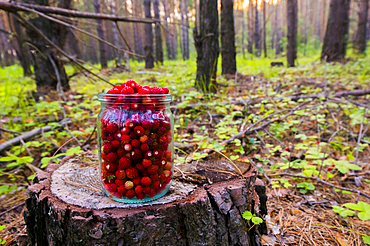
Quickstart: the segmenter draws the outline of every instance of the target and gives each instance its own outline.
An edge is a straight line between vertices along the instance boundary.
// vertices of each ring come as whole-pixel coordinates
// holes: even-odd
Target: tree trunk
[[[185,46],[184,44],[185,50],[185,59],[188,60],[190,55],[189,48],[189,25],[188,8],[188,0],[184,0],[185,8],[185,24],[186,26],[184,27],[185,37]]]
[[[233,14],[234,8],[233,9],[234,4],[232,0],[221,0],[221,45],[222,67],[222,74],[236,74],[236,61],[235,40],[234,17],[234,12]]]
[[[120,48],[118,36],[118,32],[117,28],[118,22],[116,25],[116,22],[112,22],[112,28],[114,44],[115,46]],[[115,55],[115,58],[114,58],[117,62],[116,66],[117,65],[120,64],[121,56],[120,51],[117,51],[115,48],[113,51]],[[111,0],[110,4],[111,10],[111,14],[116,14],[116,7],[120,7],[119,6],[115,6],[115,1],[113,0]]]
[[[281,52],[281,46],[280,42],[281,36],[280,24],[279,13],[279,7],[281,6],[277,5],[276,8],[275,15],[276,31],[276,55],[279,55]]]
[[[99,41],[99,52],[100,58],[101,68],[107,68],[107,60],[106,47],[104,43]],[[99,37],[99,38],[104,39],[103,23],[101,19],[98,19],[96,20],[97,24],[97,33]],[[100,4],[99,0],[94,0],[94,3],[95,13],[100,13]]]
[[[135,245],[139,246],[156,245],[205,245],[214,246],[243,245],[254,246],[261,245],[261,239],[260,234],[266,234],[267,230],[266,224],[255,225],[243,219],[242,214],[247,210],[263,219],[267,214],[265,187],[262,181],[256,178],[257,171],[254,167],[244,166],[245,179],[219,172],[213,173],[206,169],[216,168],[230,172],[226,164],[220,167],[219,162],[199,162],[194,166],[194,170],[183,169],[187,174],[183,176],[175,173],[175,178],[179,180],[173,182],[170,190],[164,197],[147,203],[135,204],[127,204],[116,202],[105,196],[101,189],[98,171],[97,155],[89,152],[65,158],[58,164],[49,164],[46,172],[38,172],[33,185],[29,186],[24,215],[30,245],[117,245],[126,246]],[[194,182],[189,183],[183,177]],[[208,184],[201,179],[209,180]]]
[[[345,57],[348,42],[349,22],[349,12],[350,0],[332,0],[330,5],[329,16],[325,37],[321,55],[321,60],[325,59],[329,62],[335,61],[339,61]]]
[[[27,27],[26,32],[30,40],[34,45],[38,49],[32,48],[33,61],[36,85],[37,87],[37,91],[34,95],[37,100],[39,96],[49,93],[52,90],[57,90],[58,78],[60,79],[61,88],[65,91],[70,90],[69,81],[63,63],[58,57],[58,55],[54,49],[51,49],[44,39],[39,36],[33,29]],[[52,40],[56,46],[63,48],[69,31],[68,28],[39,16],[33,16],[31,15],[28,21],[41,31],[48,39]],[[60,1],[58,7],[71,8],[71,0]],[[31,3],[48,6],[49,5],[48,0],[36,0]],[[53,63],[55,63],[55,68],[53,64]]]
[[[22,41],[24,39],[24,33],[18,20],[13,14],[8,13],[10,18],[8,19],[12,22],[10,25],[12,24],[14,32],[18,35],[20,39],[16,38],[13,38],[14,47],[16,47],[16,51],[18,58],[19,61],[23,69],[23,75],[25,76],[29,76],[32,74],[31,69],[31,61],[30,61],[28,45]]]
[[[159,63],[163,64],[163,53],[162,40],[162,36],[161,29],[159,23],[156,23],[155,26],[155,36],[156,54],[156,62]],[[155,19],[160,19],[159,6],[159,0],[153,0],[153,7],[154,11]]]
[[[287,0],[287,10],[288,14],[287,19],[287,59],[288,67],[294,67],[295,65],[295,61],[297,57],[297,31],[298,19],[298,9],[297,0]]]
[[[265,59],[267,57],[267,53],[266,38],[266,1],[263,1],[263,43],[264,51],[264,55]]]
[[[86,44],[87,48],[88,55],[89,59],[93,64],[98,63],[96,44],[96,40],[92,37],[89,36],[88,39],[88,43]],[[88,0],[84,0],[84,7],[86,12],[90,12],[89,7],[90,5]],[[92,25],[89,21],[87,24],[87,30],[89,33],[93,33],[93,30]]]
[[[13,65],[13,60],[11,53],[11,49],[10,44],[7,40],[7,34],[0,32],[0,36],[2,44],[2,46],[5,48],[1,51],[3,51],[4,59],[4,66],[8,66]],[[5,30],[6,30],[5,25],[4,17],[6,17],[2,15],[6,13],[4,12],[5,13],[0,12],[0,29]]]
[[[309,23],[309,17],[308,12],[312,10],[310,10],[309,0],[304,0],[303,4],[304,16],[305,21],[303,22],[305,23],[304,26],[303,35],[304,41],[303,39],[304,47],[304,56],[306,56],[307,46],[308,39]]]
[[[256,56],[258,56],[258,58],[261,54],[261,36],[259,24],[259,17],[258,4],[256,0],[255,11],[255,42]]]
[[[276,27],[276,13],[272,13],[274,12],[272,10],[271,12],[273,15],[272,14],[270,18],[271,20],[270,24],[271,26],[271,47],[272,51],[274,50],[275,46]],[[276,5],[272,5],[272,9],[276,8]],[[273,14],[274,16],[275,14],[275,18],[274,18]],[[276,10],[274,11],[276,12]]]
[[[241,45],[243,58],[245,58],[245,49],[244,45],[245,33],[245,11],[243,10],[241,10],[242,16],[242,30]]]
[[[174,60],[172,52],[174,50],[172,49],[171,34],[167,32],[165,36],[166,40],[167,58],[170,60]],[[168,23],[169,15],[169,7],[167,3],[167,0],[162,0],[163,7],[164,9],[165,19],[164,23],[166,30],[170,30],[169,27]]]
[[[141,36],[142,37],[138,23],[133,23],[133,27],[135,46],[135,53],[140,55],[144,55],[144,50]],[[132,14],[135,18],[136,17],[140,16],[140,12],[138,10],[139,0],[133,0],[132,3]],[[139,62],[143,61],[144,60],[140,57],[136,57]]]
[[[249,0],[248,15],[248,45],[247,47],[248,53],[253,54],[253,26],[252,22],[253,18],[252,17],[253,9],[252,4],[252,0]]]
[[[188,28],[187,26],[189,25],[188,20],[188,1],[186,0],[181,0],[180,4],[181,20],[182,25],[180,29],[181,29],[181,39],[183,60],[185,60],[189,59],[189,39]]]
[[[196,23],[196,26],[193,30],[193,34],[195,47],[197,52],[197,67],[196,80],[195,87],[204,92],[212,92],[216,91],[217,87],[216,80],[217,68],[217,64],[219,53],[219,44],[218,42],[219,36],[217,0],[199,0],[199,23]],[[200,29],[198,33],[197,27]]]
[[[177,25],[171,25],[172,27],[171,32],[173,35],[171,36],[172,48],[173,59],[175,60],[177,56],[178,46],[177,37],[178,39],[177,30]],[[176,7],[175,5],[175,1],[172,1],[170,0],[171,17],[171,21],[174,22],[178,21],[177,20],[175,17],[176,13],[175,12]]]
[[[153,46],[153,35],[152,24],[144,24],[145,26],[145,45],[144,49],[145,53],[145,68],[148,69],[154,68]],[[151,18],[151,0],[144,0],[144,6],[145,18]]]
[[[366,27],[368,19],[369,1],[367,0],[363,0],[358,2],[359,7],[358,18],[358,24],[355,42],[355,47],[358,53],[360,54],[365,53],[367,42],[366,37],[367,29]]]
[[[71,30],[68,34],[67,39],[67,44],[70,49],[70,54],[72,57],[76,57],[77,59],[81,59],[81,52],[79,46],[79,42],[77,38],[73,32]]]

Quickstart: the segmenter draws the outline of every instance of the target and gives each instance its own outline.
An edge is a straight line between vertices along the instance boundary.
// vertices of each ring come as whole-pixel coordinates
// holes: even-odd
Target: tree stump
[[[242,218],[242,213],[247,210],[263,218],[267,214],[265,188],[261,180],[256,178],[256,169],[244,163],[237,163],[244,174],[244,180],[233,174],[234,170],[232,164],[222,161],[200,162],[178,166],[180,171],[175,173],[175,179],[168,193],[160,199],[146,203],[136,204],[125,204],[111,200],[102,193],[99,180],[97,155],[90,152],[65,158],[58,164],[50,164],[45,172],[38,172],[33,185],[29,186],[24,216],[31,245],[173,245],[260,245],[260,234],[266,233],[266,224],[254,225]]]

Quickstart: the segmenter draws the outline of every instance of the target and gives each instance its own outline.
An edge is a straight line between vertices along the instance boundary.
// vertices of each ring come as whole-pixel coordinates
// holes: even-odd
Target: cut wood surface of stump
[[[100,187],[98,159],[97,155],[90,152],[65,158],[58,164],[50,164],[45,172],[38,172],[33,185],[29,187],[26,205],[27,209],[24,214],[30,245],[193,245],[260,245],[260,235],[266,232],[266,224],[254,225],[242,218],[242,213],[247,210],[262,218],[267,214],[265,188],[261,180],[256,178],[256,169],[246,163],[237,163],[244,175],[244,180],[235,174],[234,166],[225,161],[196,162],[177,166],[179,172],[175,173],[175,178],[168,193],[160,199],[145,203],[127,204],[114,201],[104,195]]]

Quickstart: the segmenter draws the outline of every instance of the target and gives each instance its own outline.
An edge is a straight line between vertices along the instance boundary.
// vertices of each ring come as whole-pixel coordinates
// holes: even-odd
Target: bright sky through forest
[[[236,0],[234,4],[234,9],[239,10],[247,10],[249,6],[249,0]],[[258,9],[262,9],[261,8],[263,1],[264,0],[252,0],[253,3],[257,2],[258,8]],[[281,0],[266,0],[266,3],[272,4],[276,5]]]

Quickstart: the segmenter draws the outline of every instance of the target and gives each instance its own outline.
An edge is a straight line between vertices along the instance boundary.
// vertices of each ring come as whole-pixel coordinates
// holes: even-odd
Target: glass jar
[[[101,109],[97,121],[99,156],[101,182],[104,192],[111,198],[117,201],[128,203],[133,203],[146,202],[157,199],[166,194],[169,189],[172,182],[174,151],[174,142],[173,138],[174,130],[174,122],[172,113],[170,110],[170,103],[173,97],[169,94],[128,95],[120,94],[107,94],[99,93],[98,98],[101,103]]]

